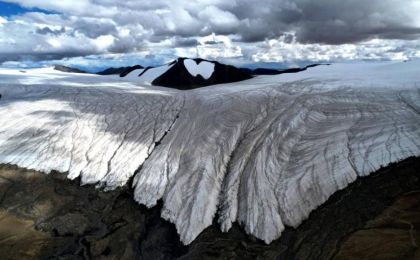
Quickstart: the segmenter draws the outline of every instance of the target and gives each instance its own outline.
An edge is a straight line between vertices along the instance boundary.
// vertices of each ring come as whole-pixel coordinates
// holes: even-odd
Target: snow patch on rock
[[[195,60],[189,59],[185,59],[184,61],[184,65],[190,74],[195,77],[200,74],[205,80],[209,79],[212,75],[214,71],[215,64],[211,62],[206,61],[202,61],[197,64]]]

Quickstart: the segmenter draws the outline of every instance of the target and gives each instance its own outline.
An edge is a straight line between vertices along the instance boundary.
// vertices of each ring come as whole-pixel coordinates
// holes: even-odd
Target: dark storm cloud
[[[248,42],[262,41],[267,38],[275,38],[287,31],[296,31],[297,40],[301,42],[334,44],[351,43],[373,38],[398,39],[413,39],[419,36],[420,30],[416,13],[419,7],[413,8],[417,0],[398,1],[394,0],[353,0],[349,1],[335,0],[234,0],[229,2],[217,0],[187,1],[183,0],[125,1],[82,1],[79,8],[71,1],[64,0],[58,3],[36,0],[25,1],[17,0],[9,0],[30,7],[39,7],[61,12],[65,16],[77,15],[81,18],[71,24],[79,31],[92,38],[107,34],[115,34],[119,26],[140,24],[144,29],[153,31],[153,36],[159,37],[166,36],[170,37],[174,36],[186,38],[206,35],[213,33],[224,35],[240,35],[243,41]],[[109,18],[100,22],[99,17]],[[93,16],[97,19],[88,19]]]
[[[82,33],[90,38],[94,38],[98,37],[102,35],[112,34],[116,34],[117,30],[116,25],[112,22],[108,20],[88,19],[84,18],[86,19],[77,19],[72,25],[78,32]]]
[[[385,0],[372,0],[368,1],[362,0],[343,1],[327,0],[297,0],[295,1],[271,1],[268,8],[260,8],[250,9],[251,5],[260,6],[260,1],[241,1],[237,8],[231,10],[238,18],[246,22],[240,26],[239,33],[245,41],[260,41],[266,38],[273,38],[285,31],[296,31],[298,41],[306,43],[324,43],[333,44],[352,43],[373,38],[396,39],[409,39],[418,38],[420,31],[419,26],[414,24],[415,15],[414,10],[410,10],[410,5],[416,1],[404,1],[403,5],[401,1]]]
[[[401,1],[389,1],[379,0],[363,1],[359,0],[353,1],[304,1],[300,7],[306,18],[298,22],[298,39],[304,42],[316,42],[337,44],[344,43],[351,43],[372,38],[399,39],[410,39],[418,37],[420,33],[420,28],[413,25],[412,18],[404,12],[408,11],[401,7]],[[410,2],[406,0],[406,5]]]
[[[36,31],[36,33],[43,35],[50,34],[54,35],[58,35],[62,34],[66,32],[65,28],[63,27],[59,30],[55,30],[48,27],[44,27],[42,28],[38,28]]]
[[[69,58],[82,56],[91,54],[89,53],[91,52],[83,52],[76,50],[71,50],[67,52],[51,53],[45,52],[47,53],[21,53],[17,54],[13,53],[7,54],[9,53],[0,53],[0,63],[2,63],[8,61],[32,61],[36,62],[48,60],[60,60],[64,58]]]
[[[175,39],[175,45],[179,47],[190,47],[197,46],[198,42],[196,39],[192,38],[179,38],[179,37]]]

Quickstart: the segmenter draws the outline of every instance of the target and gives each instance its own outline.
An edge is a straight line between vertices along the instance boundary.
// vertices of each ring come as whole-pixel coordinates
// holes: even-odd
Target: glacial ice
[[[337,64],[312,68],[301,73],[258,77],[242,82],[219,85],[187,91],[139,85],[132,81],[125,82],[110,77],[65,73],[43,69],[28,70],[24,73],[17,70],[0,70],[0,162],[47,172],[54,170],[67,173],[69,178],[81,177],[82,184],[95,184],[108,190],[125,185],[132,176],[135,200],[149,207],[155,206],[158,200],[163,199],[162,217],[174,223],[182,241],[186,244],[191,243],[217,217],[223,231],[229,230],[234,222],[239,222],[247,232],[268,243],[280,236],[285,226],[297,226],[317,207],[336,191],[344,188],[358,177],[367,175],[390,163],[420,154],[420,61],[391,62]]]

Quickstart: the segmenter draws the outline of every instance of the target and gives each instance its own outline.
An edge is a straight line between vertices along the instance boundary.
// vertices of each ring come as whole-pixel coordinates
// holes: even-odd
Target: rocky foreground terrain
[[[161,202],[150,210],[134,202],[132,190],[127,187],[104,193],[91,185],[80,186],[80,180],[71,181],[66,178],[65,174],[53,173],[49,175],[8,165],[0,165],[0,245],[1,259],[203,259],[420,259],[420,158],[409,158],[399,163],[390,165],[367,177],[360,178],[343,190],[337,192],[324,204],[310,214],[309,218],[296,229],[286,228],[281,237],[268,245],[246,234],[236,223],[228,233],[221,233],[217,223],[204,230],[194,242],[185,247],[180,241],[174,225],[160,218]]]

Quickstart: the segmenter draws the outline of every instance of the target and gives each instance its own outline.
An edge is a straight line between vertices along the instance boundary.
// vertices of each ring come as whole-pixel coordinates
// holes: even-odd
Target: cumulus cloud
[[[57,59],[76,56],[117,54],[132,55],[147,52],[165,54],[168,58],[178,55],[189,55],[215,59],[232,58],[253,61],[311,60],[380,59],[410,58],[419,56],[416,50],[420,36],[420,4],[418,0],[397,1],[393,0],[354,0],[350,1],[322,0],[227,0],[156,0],[152,1],[66,0],[55,1],[47,0],[5,0],[29,8],[39,8],[53,13],[30,12],[6,18],[0,16],[0,62],[5,61]]]
[[[276,39],[270,39],[258,44],[250,55],[252,60],[258,62],[270,62],[274,61],[283,63],[290,61],[305,61],[322,62],[341,61],[364,60],[407,60],[415,57],[420,58],[420,40],[409,41],[390,39],[374,39],[354,44],[349,43],[339,45],[312,43],[299,43],[296,39],[296,35],[292,33],[281,36]]]
[[[106,52],[114,42],[114,37],[108,34],[100,35],[96,37],[90,37],[83,32],[65,27],[61,27],[53,25],[33,23],[29,23],[23,20],[18,19],[10,21],[6,21],[0,28],[0,62],[11,60],[34,60],[55,59],[93,54]]]
[[[44,28],[39,28],[34,31],[38,34],[45,35],[47,34],[58,35],[65,33],[65,28],[63,27],[59,30],[52,29],[49,27],[42,27]]]
[[[242,49],[239,45],[232,43],[232,39],[226,36],[212,34],[208,36],[199,38],[197,47],[197,56],[208,59],[228,58],[241,57],[243,56]]]
[[[6,23],[7,23],[7,20],[4,18],[0,16],[0,26],[1,26]]]

